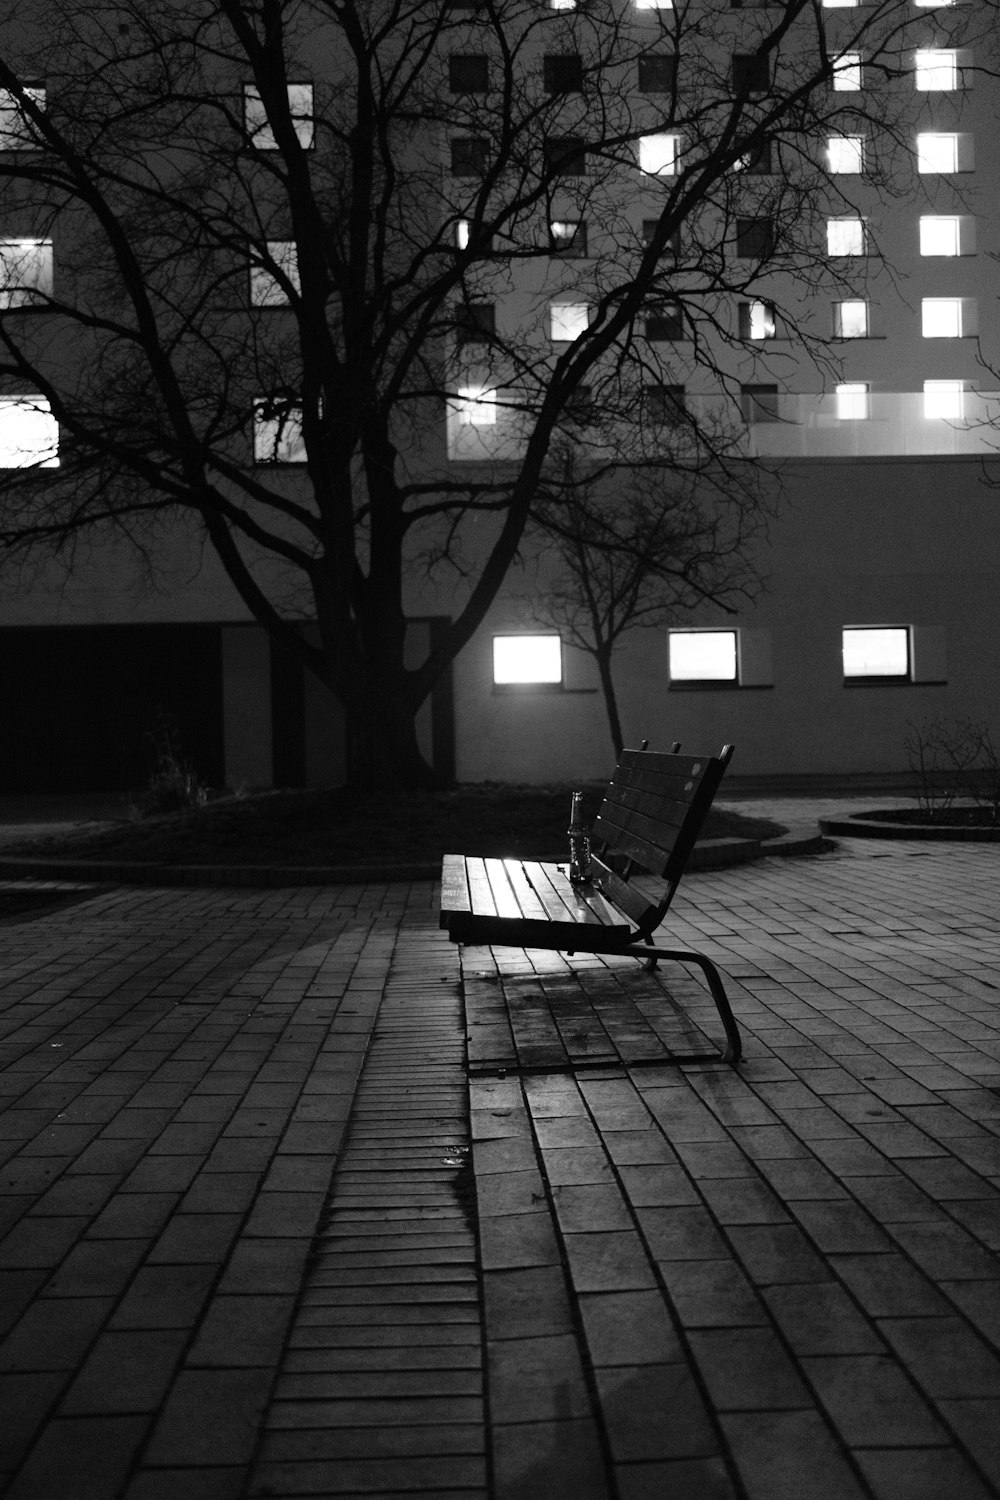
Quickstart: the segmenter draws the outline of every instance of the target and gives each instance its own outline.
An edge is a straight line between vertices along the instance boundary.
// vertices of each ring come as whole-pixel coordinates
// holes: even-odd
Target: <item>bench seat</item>
[[[607,951],[609,944],[627,947],[633,934],[629,924],[594,887],[571,884],[565,866],[551,863],[445,854],[442,873],[441,922],[455,942],[569,949],[575,951]]]

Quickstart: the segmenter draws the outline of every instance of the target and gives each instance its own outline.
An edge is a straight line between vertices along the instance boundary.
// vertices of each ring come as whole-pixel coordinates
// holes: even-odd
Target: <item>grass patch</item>
[[[6,853],[41,857],[152,862],[164,864],[317,865],[437,862],[445,852],[557,859],[566,857],[571,786],[567,785],[528,786],[485,783],[432,793],[365,795],[347,790],[276,791],[218,799],[201,808],[7,845]],[[744,817],[727,809],[712,809],[701,838],[767,838],[786,831],[768,820]],[[595,816],[603,794],[604,784],[584,787],[586,819]]]

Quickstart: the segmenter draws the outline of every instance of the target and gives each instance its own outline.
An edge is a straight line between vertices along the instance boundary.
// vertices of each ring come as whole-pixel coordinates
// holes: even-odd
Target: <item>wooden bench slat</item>
[[[468,857],[466,861],[467,876],[474,912],[489,915],[497,915],[496,908],[486,870],[484,858]]]
[[[443,859],[442,873],[441,910],[442,926],[446,925],[444,918],[454,912],[472,911],[472,899],[469,889],[466,868],[466,856],[446,854]]]
[[[609,788],[601,810],[611,807],[637,812],[649,818],[666,830],[678,828],[691,813],[691,803],[661,796],[654,793],[628,787],[619,787],[613,784]]]
[[[524,917],[534,920],[547,920],[547,914],[544,906],[537,893],[529,883],[520,860],[509,859],[504,862],[508,877],[515,892]]]
[[[508,877],[504,861],[497,858],[488,858],[484,861],[485,871],[493,898],[496,915],[507,918],[518,918],[524,915],[521,905]]]
[[[597,842],[610,844],[616,853],[624,854],[643,866],[649,873],[663,877],[672,852],[627,829],[618,820],[612,821],[602,814],[595,820],[594,827]]]
[[[601,918],[597,914],[580,895],[567,876],[560,871],[557,865],[534,862],[524,862],[525,874],[554,921],[568,920],[583,923],[599,923]]]
[[[621,753],[614,775],[616,779],[622,771],[637,772],[644,776],[658,775],[679,778],[686,780],[703,776],[707,767],[712,763],[713,757],[708,757],[625,749]]]
[[[599,857],[595,856],[592,862],[594,870],[595,882],[616,907],[630,917],[640,928],[658,908],[658,903],[652,902],[605,864]]]

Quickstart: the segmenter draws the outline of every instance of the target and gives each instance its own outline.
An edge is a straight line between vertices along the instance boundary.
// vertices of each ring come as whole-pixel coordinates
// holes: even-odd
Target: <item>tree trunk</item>
[[[430,790],[441,783],[419,748],[415,719],[416,709],[411,709],[399,694],[387,690],[382,694],[370,692],[359,711],[353,712],[351,706],[347,706],[349,742],[348,783],[359,790]]]
[[[595,652],[611,736],[616,758],[620,755],[624,743],[611,668],[612,651],[609,646]]]

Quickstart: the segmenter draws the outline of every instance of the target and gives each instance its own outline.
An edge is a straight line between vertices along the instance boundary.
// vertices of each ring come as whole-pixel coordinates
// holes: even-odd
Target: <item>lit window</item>
[[[458,388],[455,407],[459,424],[475,426],[491,426],[497,423],[497,405],[495,392],[482,385],[471,385]]]
[[[835,389],[836,399],[836,415],[839,420],[865,420],[869,414],[869,387],[867,383],[851,382],[838,384]]]
[[[493,236],[485,231],[482,226],[469,219],[459,219],[455,226],[455,243],[458,250],[463,251],[473,247],[477,253],[484,255],[492,255],[494,246]]]
[[[574,258],[581,258],[587,256],[587,231],[585,223],[581,221],[560,221],[550,221],[549,231],[550,237],[550,248],[553,254]]]
[[[864,255],[866,251],[865,220],[858,218],[838,218],[827,220],[827,253],[832,256],[849,256]]]
[[[823,8],[854,8],[860,4],[860,0],[822,0]]]
[[[954,0],[914,0],[915,5],[922,8],[941,7],[948,6],[956,2]]]
[[[773,164],[774,151],[772,139],[761,140],[747,152],[736,159],[734,163],[734,170],[746,173],[750,175],[770,175],[774,169]]]
[[[958,217],[950,216],[925,215],[920,217],[920,256],[956,256],[960,254],[960,221]]]
[[[58,446],[58,425],[47,399],[39,395],[0,396],[0,469],[47,467],[59,467]]]
[[[957,88],[958,80],[957,52],[939,49],[928,49],[915,52],[915,85],[918,91],[949,91]]]
[[[536,684],[558,684],[562,682],[562,644],[559,635],[538,635],[498,636],[493,637],[493,680],[496,685]]]
[[[669,675],[672,682],[737,682],[737,635],[736,631],[694,630],[671,630],[668,637],[669,653]]]
[[[662,176],[672,176],[676,174],[680,145],[680,137],[674,134],[656,134],[640,138],[639,144],[639,165],[641,170],[651,175]]]
[[[863,300],[849,300],[834,303],[834,336],[840,338],[867,338],[869,331],[868,303]]]
[[[28,148],[37,143],[34,127],[26,115],[20,99],[10,90],[0,88],[0,151]],[[46,106],[46,90],[42,87],[25,86],[22,91],[25,101],[43,111]]]
[[[673,0],[635,0],[636,10],[669,10],[673,8]]]
[[[845,628],[842,633],[843,670],[845,679],[868,678],[907,680],[910,672],[909,629],[905,627],[865,627],[861,628]]]
[[[271,265],[252,265],[250,269],[250,299],[253,306],[267,307],[288,305],[289,298],[285,283],[289,284],[297,294],[300,290],[296,241],[267,241],[266,250]]]
[[[302,431],[303,423],[301,406],[283,399],[257,398],[253,404],[254,430],[254,461],[259,464],[292,464],[305,462],[307,456]]]
[[[754,340],[763,340],[775,337],[776,317],[774,306],[766,301],[755,300],[750,302],[740,302],[739,307],[739,331],[741,339]]]
[[[245,128],[251,144],[255,149],[265,151],[278,149],[278,143],[263,100],[257,87],[253,85],[245,85],[244,93]],[[313,86],[307,83],[287,84],[287,102],[296,138],[300,146],[307,149],[311,147],[314,141]]]
[[[550,307],[550,337],[553,342],[572,342],[585,332],[589,324],[590,310],[587,304],[553,303]]]
[[[954,338],[962,336],[962,300],[955,298],[924,298],[921,303],[922,325],[922,335],[926,338]]]
[[[841,54],[833,60],[833,78],[832,83],[834,91],[859,92],[862,88],[862,65],[861,54],[851,52]]]
[[[571,11],[577,9],[577,0],[548,0],[548,8],[556,10],[567,10]]]
[[[958,171],[958,138],[956,134],[920,133],[917,137],[917,164],[919,173],[947,174]]]
[[[53,253],[52,242],[47,240],[21,239],[0,241],[0,310],[30,305],[51,297],[53,288]]]
[[[828,163],[830,172],[836,174],[859,174],[863,169],[864,146],[863,137],[832,137],[828,139],[827,148]]]
[[[923,384],[924,406],[924,418],[943,419],[959,420],[963,417],[964,405],[964,383],[960,380],[925,380]]]

